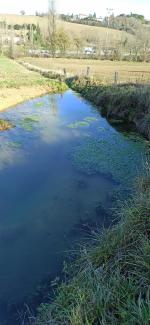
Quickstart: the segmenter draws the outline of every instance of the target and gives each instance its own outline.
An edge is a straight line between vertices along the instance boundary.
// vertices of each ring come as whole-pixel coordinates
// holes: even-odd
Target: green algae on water
[[[90,123],[93,122],[97,121],[97,118],[95,117],[88,117],[84,118],[84,120]]]
[[[7,145],[12,148],[16,148],[16,149],[21,147],[22,145],[22,143],[18,141],[10,141],[12,142],[7,142]]]
[[[33,129],[34,125],[38,122],[39,122],[39,121],[37,116],[32,116],[30,117],[25,117],[20,123],[20,124],[22,127],[23,128],[27,131],[30,131],[30,133]]]
[[[68,128],[75,129],[80,127],[84,127],[89,126],[89,123],[85,121],[77,121],[68,125],[67,126]]]
[[[85,143],[78,146],[73,149],[72,156],[72,162],[75,168],[89,175],[92,175],[98,172],[98,173],[111,174],[112,178],[118,182],[123,184],[127,187],[131,185],[133,178],[137,176],[138,168],[142,167],[140,163],[141,161],[140,155],[143,153],[144,156],[143,143],[136,142],[133,149],[133,142],[131,145],[128,139],[122,144],[122,139],[118,140],[115,133],[111,133],[111,144],[110,142],[110,138],[86,138]]]
[[[37,102],[37,104],[36,102],[34,106],[37,107],[43,107],[44,103],[42,102]]]
[[[74,129],[76,128],[89,126],[91,123],[97,121],[97,118],[95,117],[86,117],[81,121],[75,121],[75,122],[68,125],[68,128]]]

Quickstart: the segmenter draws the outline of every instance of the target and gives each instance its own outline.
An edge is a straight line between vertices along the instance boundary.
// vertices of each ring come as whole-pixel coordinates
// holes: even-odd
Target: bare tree
[[[48,17],[48,40],[50,45],[50,49],[53,57],[55,57],[56,53],[56,13],[55,0],[49,0]]]
[[[0,55],[3,55],[4,47],[4,42],[6,34],[5,36],[6,25],[6,22],[4,21],[3,20],[0,24]]]
[[[14,59],[14,27],[15,26],[11,25],[11,37],[9,46],[8,53],[9,58]]]

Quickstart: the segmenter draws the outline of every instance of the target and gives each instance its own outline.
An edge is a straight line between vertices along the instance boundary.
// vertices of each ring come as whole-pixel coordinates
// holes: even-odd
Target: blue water
[[[102,118],[96,108],[71,91],[67,91],[64,95],[48,95],[25,102],[0,114],[0,118],[8,119],[16,126],[10,130],[0,133],[0,318],[1,324],[12,324],[8,321],[9,307],[14,306],[24,301],[34,293],[43,280],[47,278],[52,279],[60,273],[66,253],[70,249],[86,235],[86,231],[91,227],[107,225],[111,222],[111,209],[115,201],[116,193],[126,194],[132,191],[135,178],[143,169],[143,161],[149,153],[149,147],[146,141],[132,133],[128,135],[124,132],[120,132],[110,126],[106,120]]]

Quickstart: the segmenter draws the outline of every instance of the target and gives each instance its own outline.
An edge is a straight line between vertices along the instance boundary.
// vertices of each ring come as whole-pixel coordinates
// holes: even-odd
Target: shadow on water
[[[0,205],[1,209],[0,218],[0,325],[14,325],[21,324],[20,320],[27,311],[27,305],[35,311],[36,306],[52,297],[54,279],[62,276],[63,261],[68,257],[70,248],[87,238],[94,229],[109,226],[112,220],[112,209],[116,204],[117,197],[126,198],[133,189],[134,181],[139,172],[143,172],[143,157],[149,154],[149,146],[141,137],[139,142],[136,134],[126,134],[108,124],[106,120],[102,118],[96,108],[69,90],[63,95],[47,95],[27,102],[0,114],[0,118],[10,120],[16,127],[8,131],[0,133]]]

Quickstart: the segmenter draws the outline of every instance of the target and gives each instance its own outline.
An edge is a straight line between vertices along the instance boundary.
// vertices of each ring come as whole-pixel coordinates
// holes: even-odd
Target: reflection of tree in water
[[[48,98],[50,98],[50,108],[53,116],[56,116],[58,112],[58,108],[56,95],[52,95]]]

